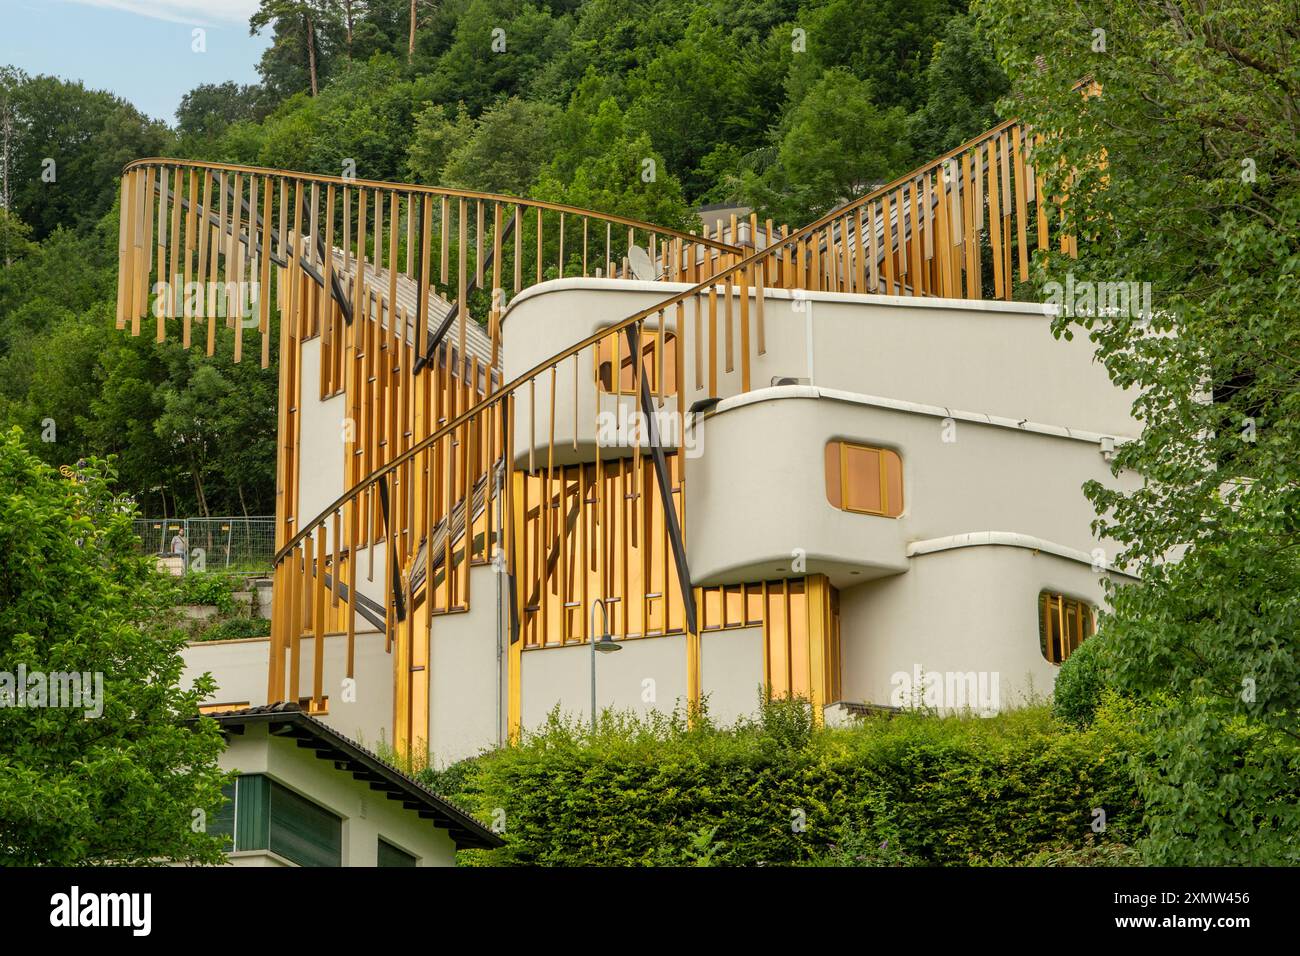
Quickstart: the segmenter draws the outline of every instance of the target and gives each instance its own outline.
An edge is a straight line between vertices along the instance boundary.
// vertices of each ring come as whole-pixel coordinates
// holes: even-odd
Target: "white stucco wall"
[[[707,699],[708,714],[716,725],[730,725],[740,717],[751,715],[756,712],[764,679],[764,642],[762,626],[722,631],[706,631],[701,634],[701,692]]]
[[[379,837],[416,856],[418,866],[454,866],[455,846],[447,831],[403,808],[401,802],[387,799],[387,795],[352,777],[351,773],[334,769],[333,761],[318,759],[313,751],[298,747],[293,739],[270,738],[266,724],[250,724],[242,735],[233,735],[219,762],[222,769],[264,774],[342,817],[342,865],[347,866],[376,866]],[[246,865],[276,865],[277,861],[257,853],[258,859],[231,861]]]
[[[322,402],[319,398],[320,380],[320,337],[301,343],[301,394],[299,398],[300,444],[297,514],[301,526],[315,517],[344,492],[343,475],[344,453],[342,421],[344,413],[344,396],[340,394]],[[327,547],[333,548],[333,543],[328,538],[330,530],[327,526]]]
[[[1113,543],[1094,538],[1090,526],[1095,511],[1080,489],[1087,479],[1131,488],[1138,480],[1130,474],[1115,479],[1095,442],[970,421],[956,421],[947,442],[943,417],[807,395],[811,390],[791,387],[768,390],[765,398],[712,414],[704,423],[704,455],[686,460],[687,489],[686,542],[695,585],[802,576],[790,564],[796,548],[807,557],[807,573],[827,573],[839,588],[907,570],[907,543],[975,531],[1016,531],[1087,552],[1099,547],[1112,557],[1118,550]],[[826,494],[824,449],[834,439],[898,450],[902,461],[905,511],[897,518],[850,513],[831,506]]]
[[[1035,303],[976,302],[964,300],[768,290],[764,306],[765,352],[757,354],[756,303],[751,295],[751,389],[766,387],[779,377],[810,379],[810,384],[1122,436],[1136,435],[1138,428],[1129,411],[1135,394],[1113,387],[1087,336],[1077,330],[1072,341],[1053,337],[1049,308]],[[514,298],[503,320],[503,368],[507,381],[539,364],[560,349],[690,286],[683,284],[601,279],[562,279],[535,285]],[[559,463],[588,457],[595,432],[595,387],[590,352],[579,357],[576,413],[572,358],[558,366],[555,425],[556,452]],[[703,342],[707,354],[707,296],[685,302],[682,346],[687,406],[708,395],[708,354],[703,382],[695,378],[695,302],[705,318]],[[741,392],[739,297],[732,299],[734,369],[726,372],[725,308],[720,294],[717,324],[717,398],[731,397]],[[545,448],[550,438],[550,376],[536,379],[534,445]],[[516,406],[516,460],[525,460],[528,442],[530,389],[522,391]],[[664,315],[666,328],[675,329],[679,320],[675,306]],[[658,328],[657,317],[646,320],[646,333]],[[575,420],[580,448],[572,448]],[[615,398],[605,395],[604,408],[613,408]],[[667,397],[667,411],[675,410],[675,397]]]
[[[470,609],[464,613],[433,616],[431,630],[429,722],[429,749],[434,765],[441,767],[498,745],[504,738],[505,662],[497,626],[497,585],[503,578],[489,565],[470,568]],[[508,617],[502,622],[508,629]]]
[[[598,709],[630,710],[643,715],[654,709],[669,714],[676,706],[685,711],[687,692],[687,666],[685,637],[681,635],[622,641],[620,652],[596,654]],[[590,719],[591,679],[591,649],[586,644],[524,651],[522,655],[521,721],[525,730],[532,730],[544,724],[550,711],[558,704],[562,713],[584,721]]]
[[[342,683],[346,669],[346,634],[326,634],[323,683],[330,710],[319,718],[341,733],[373,749],[381,739],[392,742],[393,692],[392,659],[386,651],[382,632],[365,631],[356,633],[355,656],[355,701],[344,701]],[[225,703],[257,706],[266,704],[269,638],[253,638],[244,640],[190,643],[182,652],[185,667],[181,683],[186,684],[203,672],[211,672],[219,688],[206,703]],[[302,696],[310,696],[315,654],[314,640],[304,639],[300,654],[300,679]]]
[[[1020,547],[986,546],[955,549],[913,557],[908,573],[840,590],[844,699],[889,705],[896,673],[997,672],[1002,707],[1024,703],[1032,696],[1044,697],[1051,693],[1059,667],[1046,661],[1041,652],[1038,617],[1038,596],[1044,589],[1084,599],[1099,607],[1104,599],[1102,576],[1086,564]]]

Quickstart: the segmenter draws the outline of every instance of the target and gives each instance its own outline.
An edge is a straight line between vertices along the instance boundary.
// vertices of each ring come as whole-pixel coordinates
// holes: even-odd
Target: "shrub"
[[[180,604],[216,606],[222,614],[228,614],[234,610],[233,595],[236,581],[234,577],[217,573],[191,572],[180,578],[178,582],[179,593],[178,600]]]
[[[1069,655],[1061,665],[1057,676],[1053,698],[1053,711],[1060,720],[1079,726],[1086,726],[1092,721],[1107,685],[1105,658],[1106,649],[1102,637],[1098,635],[1085,641]]]
[[[192,640],[207,641],[226,640],[269,636],[271,622],[263,618],[234,617],[219,620],[194,636]]]
[[[1141,832],[1141,811],[1128,759],[1142,748],[1126,701],[1109,701],[1086,730],[1065,724],[1042,705],[987,718],[914,715],[870,718],[853,727],[800,729],[798,702],[765,704],[757,718],[721,729],[703,717],[689,727],[680,714],[640,721],[626,715],[606,715],[597,733],[553,715],[551,723],[516,746],[469,759],[437,775],[436,785],[448,796],[489,819],[505,814],[505,848],[463,853],[464,862],[498,865],[644,865],[696,863],[701,857],[719,865],[839,865],[965,864],[1003,857],[1017,861],[1043,849],[1081,847],[1090,839],[1094,808],[1106,809],[1106,841],[1131,842]]]

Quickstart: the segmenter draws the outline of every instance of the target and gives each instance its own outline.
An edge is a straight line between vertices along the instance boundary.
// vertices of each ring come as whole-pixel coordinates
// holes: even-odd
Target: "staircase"
[[[766,352],[768,291],[809,292],[1011,299],[1016,281],[1026,281],[1032,251],[1047,248],[1052,211],[1030,159],[1034,136],[1012,120],[799,229],[734,219],[710,236],[684,233],[592,211],[501,195],[156,158],[129,163],[122,178],[117,326],[137,335],[152,310],[157,341],[176,335],[214,355],[217,333],[231,336],[234,361],[242,361],[247,330],[267,366],[278,315],[279,394],[275,590],[267,701],[323,699],[324,637],[346,634],[346,676],[353,676],[357,629],[383,631],[395,676],[393,740],[400,749],[427,737],[429,636],[435,617],[467,612],[476,601],[470,571],[485,564],[503,573],[509,599],[509,732],[520,728],[517,686],[522,650],[590,640],[587,610],[597,595],[610,601],[614,637],[684,634],[698,661],[699,628],[706,617],[722,628],[752,625],[747,607],[737,615],[723,589],[692,588],[681,529],[688,496],[677,443],[657,435],[666,408],[682,435],[689,409],[769,383],[752,381],[752,362]],[[502,321],[514,299],[531,286],[566,277],[654,280],[663,290],[653,305],[609,322],[506,381],[502,371]],[[304,433],[304,410],[311,401],[339,409],[342,477],[337,496],[306,513],[303,492],[321,466],[321,436]],[[622,402],[645,412],[651,433],[629,449],[602,449],[590,413]],[[246,315],[216,315],[208,286],[256,283],[259,291]],[[687,335],[696,343],[691,375],[675,342]],[[834,688],[814,681],[813,699],[836,700]],[[302,673],[303,642],[312,643],[312,674]],[[692,700],[699,696],[698,666],[688,679]],[[173,293],[194,283],[204,292],[196,297]],[[1057,236],[1063,251],[1074,251],[1071,236]],[[309,354],[316,381],[303,372]]]

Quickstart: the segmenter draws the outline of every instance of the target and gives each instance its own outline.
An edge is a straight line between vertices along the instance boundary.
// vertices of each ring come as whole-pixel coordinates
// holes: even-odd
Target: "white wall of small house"
[[[405,809],[401,803],[353,778],[351,772],[336,770],[332,760],[318,758],[312,750],[298,747],[294,739],[271,737],[266,724],[249,724],[242,735],[230,735],[230,743],[219,760],[223,770],[263,774],[342,818],[342,866],[376,866],[379,837],[416,857],[418,866],[454,866],[455,846],[447,830],[419,817],[416,811]]]
[[[490,564],[470,568],[470,608],[464,613],[436,615],[432,619],[430,640],[429,751],[435,766],[443,767],[497,745],[504,737],[505,665],[498,630],[498,584],[505,579]]]
[[[346,699],[343,681],[346,671],[346,634],[327,634],[324,639],[325,650],[323,674],[324,693],[328,698],[328,712],[319,718],[340,733],[373,749],[382,741],[392,742],[393,690],[392,662],[382,632],[360,631],[356,634],[354,682],[355,700]],[[181,684],[186,685],[203,672],[211,672],[219,687],[204,703],[258,706],[266,704],[269,638],[253,638],[239,640],[191,643],[181,652],[185,665]],[[302,641],[300,654],[301,696],[311,696],[315,654],[315,641],[308,639]]]

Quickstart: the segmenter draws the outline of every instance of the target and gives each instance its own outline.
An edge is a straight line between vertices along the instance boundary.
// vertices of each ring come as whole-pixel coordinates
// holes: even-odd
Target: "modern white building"
[[[429,752],[438,766],[508,742],[557,710],[585,721],[592,709],[704,709],[724,723],[754,710],[762,694],[806,696],[820,718],[835,720],[863,707],[917,705],[990,712],[1051,691],[1059,664],[1092,630],[1116,546],[1094,536],[1084,482],[1135,483],[1109,468],[1115,446],[1138,435],[1131,395],[1113,386],[1086,336],[1055,337],[1049,306],[1013,300],[1034,250],[1070,236],[1049,236],[1023,129],[1010,122],[797,231],[751,219],[698,235],[513,197],[158,160],[131,164],[125,181],[119,326],[138,329],[154,221],[163,224],[169,183],[190,176],[213,196],[186,206],[168,242],[226,276],[259,266],[275,283],[274,305],[233,330],[270,350],[276,312],[281,381],[278,546],[272,637],[191,645],[187,667],[217,677],[216,705],[242,707],[297,701],[343,735]],[[221,321],[174,311],[157,325],[209,340]],[[214,197],[248,188],[250,215],[224,221]]]

